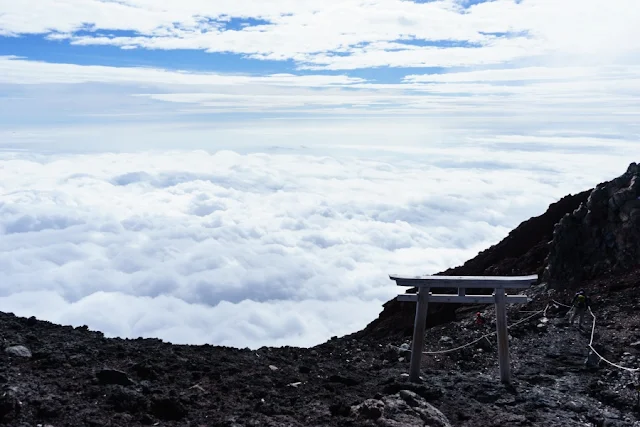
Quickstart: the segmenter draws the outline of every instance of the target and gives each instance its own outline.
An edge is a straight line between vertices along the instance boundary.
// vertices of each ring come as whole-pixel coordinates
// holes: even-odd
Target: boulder
[[[32,358],[32,353],[27,347],[20,345],[16,346],[11,346],[6,348],[5,351],[8,354],[15,357],[28,358]]]
[[[450,423],[444,414],[436,408],[428,403],[426,400],[414,392],[409,390],[400,390],[399,392],[392,395],[383,396],[378,399],[367,399],[362,403],[351,408],[350,413],[355,414],[362,419],[375,420],[376,425],[388,427],[421,427],[425,426],[436,427],[451,427]]]

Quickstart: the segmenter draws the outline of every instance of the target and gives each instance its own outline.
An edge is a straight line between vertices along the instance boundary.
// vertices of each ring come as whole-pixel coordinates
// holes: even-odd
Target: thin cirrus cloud
[[[167,69],[61,64],[33,61],[15,57],[0,57],[0,82],[16,93],[15,100],[8,97],[1,100],[8,114],[23,114],[19,103],[26,99],[25,111],[34,108],[33,99],[43,98],[43,102],[59,102],[54,95],[62,88],[71,85],[83,85],[84,91],[65,91],[64,103],[73,105],[74,101],[79,104],[77,108],[60,109],[60,114],[85,115],[97,108],[109,113],[109,99],[114,97],[114,90],[105,90],[105,86],[118,88],[115,112],[156,112],[161,109],[177,115],[184,114],[223,112],[304,113],[343,114],[350,112],[361,114],[386,112],[440,116],[444,114],[473,115],[481,112],[501,117],[506,114],[579,115],[606,115],[629,108],[639,109],[640,80],[637,67],[610,66],[606,67],[532,67],[516,69],[481,70],[440,74],[408,74],[402,83],[380,83],[346,75],[298,75],[287,73],[254,76],[199,72],[173,71]],[[55,108],[47,108],[48,114],[58,114]],[[87,106],[87,98],[96,101]]]
[[[193,151],[35,155],[27,154],[3,154],[0,185],[0,309],[77,326],[84,324],[116,337],[158,337],[177,343],[209,343],[255,348],[265,345],[315,345],[331,337],[361,329],[379,313],[380,305],[398,292],[388,273],[426,274],[457,265],[501,238],[518,222],[542,211],[546,205],[567,192],[581,190],[617,173],[626,162],[624,150],[591,153],[524,151],[485,144],[486,148],[469,148],[463,162],[456,153],[462,148],[416,150],[411,161],[404,155],[375,160],[360,157],[299,154],[240,154],[229,151]],[[504,138],[504,142],[515,144],[517,138]]]
[[[328,75],[295,75],[283,73],[259,76],[171,71],[148,67],[136,67],[92,66],[60,63],[51,63],[25,60],[16,56],[0,56],[0,83],[21,85],[42,84],[71,84],[94,83],[129,84],[143,84],[199,86],[256,85],[260,84],[278,86],[322,87],[336,85],[346,85],[363,82],[362,78]]]

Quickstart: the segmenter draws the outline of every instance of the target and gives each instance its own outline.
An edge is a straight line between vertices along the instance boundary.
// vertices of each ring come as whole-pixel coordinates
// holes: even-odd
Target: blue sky
[[[16,56],[28,58],[29,60],[84,65],[99,65],[121,67],[152,67],[170,70],[248,74],[257,75],[287,73],[294,73],[298,75],[341,75],[344,71],[314,70],[299,69],[293,60],[272,60],[252,59],[243,54],[208,52],[190,49],[162,50],[136,49],[128,50],[115,46],[78,46],[65,41],[51,40],[41,35],[24,35],[17,37],[0,37],[0,56]],[[416,73],[443,73],[446,69],[442,67],[385,67],[366,68],[350,70],[348,75],[382,83],[400,83],[406,75]],[[434,41],[428,45],[439,47],[450,46],[455,43],[444,41]],[[398,40],[402,44],[418,46],[427,44],[414,40]],[[114,32],[125,37],[135,35],[131,32]],[[83,31],[78,34],[85,35],[91,34]]]
[[[18,37],[2,37],[0,47],[0,55],[12,55],[25,57],[37,61],[69,63],[84,65],[101,65],[121,67],[153,67],[176,70],[229,72],[242,73],[274,73],[291,72],[294,68],[294,64],[290,61],[268,61],[247,59],[237,54],[206,53],[200,50],[151,50],[143,49],[127,50],[114,46],[77,46],[65,41],[48,40],[44,35],[23,35]],[[132,36],[133,32],[114,32],[123,36]],[[78,34],[92,34],[83,31]]]

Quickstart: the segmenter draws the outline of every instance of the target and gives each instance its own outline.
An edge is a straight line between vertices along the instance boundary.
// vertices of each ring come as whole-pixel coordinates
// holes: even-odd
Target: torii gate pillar
[[[421,287],[418,291],[418,296],[412,343],[410,366],[410,376],[409,378],[411,382],[419,382],[419,378],[421,362],[421,356],[424,343],[426,325],[426,321],[428,310],[428,298],[430,289]]]

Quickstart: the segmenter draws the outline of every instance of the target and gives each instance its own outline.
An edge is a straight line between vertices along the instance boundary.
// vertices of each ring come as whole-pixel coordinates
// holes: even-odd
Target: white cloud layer
[[[589,154],[566,151],[582,140],[548,139],[547,152],[526,150],[531,140],[505,136],[501,140],[479,141],[465,147],[414,147],[411,160],[406,160],[410,147],[395,147],[401,155],[372,158],[292,154],[240,154],[230,151],[190,151],[49,155],[3,153],[0,162],[0,310],[75,325],[86,324],[109,335],[158,337],[178,343],[208,343],[256,348],[265,345],[315,345],[329,338],[358,330],[376,317],[381,304],[399,291],[388,278],[389,273],[425,274],[457,265],[498,240],[521,221],[544,210],[548,204],[569,191],[579,191],[620,173],[628,161],[624,145]],[[337,147],[324,147],[325,152],[338,151]]]

